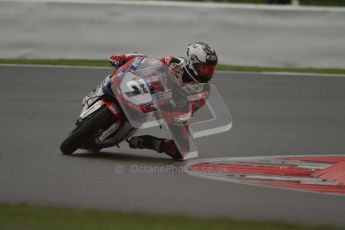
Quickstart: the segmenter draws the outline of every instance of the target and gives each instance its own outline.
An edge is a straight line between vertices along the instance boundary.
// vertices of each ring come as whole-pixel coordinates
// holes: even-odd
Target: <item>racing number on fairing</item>
[[[152,101],[152,97],[150,93],[149,94],[149,89],[145,81],[132,73],[128,73],[122,81],[120,87],[124,95],[126,100],[136,105],[144,104],[148,103]]]
[[[139,79],[140,80],[134,81],[134,80],[127,82],[128,88],[131,89],[133,90],[125,93],[129,97],[136,96],[140,94],[147,94],[148,92],[147,86],[146,85],[143,81]]]
[[[126,92],[125,92],[128,97],[131,97],[136,96],[140,94],[141,94],[141,92],[137,86],[136,82],[137,83],[138,82],[132,81],[128,82],[127,81],[128,88],[131,89],[132,89],[132,91]]]

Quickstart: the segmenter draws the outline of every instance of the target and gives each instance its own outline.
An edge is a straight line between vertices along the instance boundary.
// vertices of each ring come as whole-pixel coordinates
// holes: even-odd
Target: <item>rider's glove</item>
[[[121,67],[124,63],[125,62],[124,58],[125,59],[124,55],[118,56],[113,55],[113,56],[110,57],[109,60],[108,60],[111,65],[117,68]]]

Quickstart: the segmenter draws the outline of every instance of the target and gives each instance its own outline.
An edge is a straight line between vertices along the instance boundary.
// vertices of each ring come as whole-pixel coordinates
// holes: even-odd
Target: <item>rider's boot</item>
[[[141,136],[135,136],[133,137],[128,141],[130,148],[137,149],[149,149],[154,150],[160,153],[164,152],[175,160],[183,159],[174,142],[174,141],[162,138],[158,138],[150,135],[143,135]]]

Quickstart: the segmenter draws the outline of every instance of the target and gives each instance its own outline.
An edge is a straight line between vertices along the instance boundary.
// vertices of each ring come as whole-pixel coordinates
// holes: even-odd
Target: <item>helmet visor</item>
[[[199,67],[199,75],[203,78],[208,81],[209,80],[212,78],[215,72],[215,68],[216,66],[212,64],[201,64]]]

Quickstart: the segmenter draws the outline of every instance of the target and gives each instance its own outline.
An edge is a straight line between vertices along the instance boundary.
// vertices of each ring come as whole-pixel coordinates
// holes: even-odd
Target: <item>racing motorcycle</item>
[[[102,85],[103,95],[87,109],[80,114],[76,122],[76,127],[71,131],[66,139],[61,143],[60,148],[61,152],[66,155],[71,155],[78,149],[85,149],[97,152],[104,148],[114,146],[118,146],[120,142],[127,140],[131,136],[140,128],[147,128],[157,126],[161,126],[165,122],[173,123],[176,125],[185,125],[188,123],[190,111],[185,111],[177,113],[175,109],[179,104],[187,102],[190,100],[197,100],[203,95],[200,92],[200,85],[194,88],[190,87],[181,91],[181,87],[176,78],[169,68],[157,60],[150,58],[138,56],[118,69],[113,73],[109,81]],[[173,118],[171,115],[171,110],[175,110]],[[188,95],[190,99],[186,99],[186,91]]]

